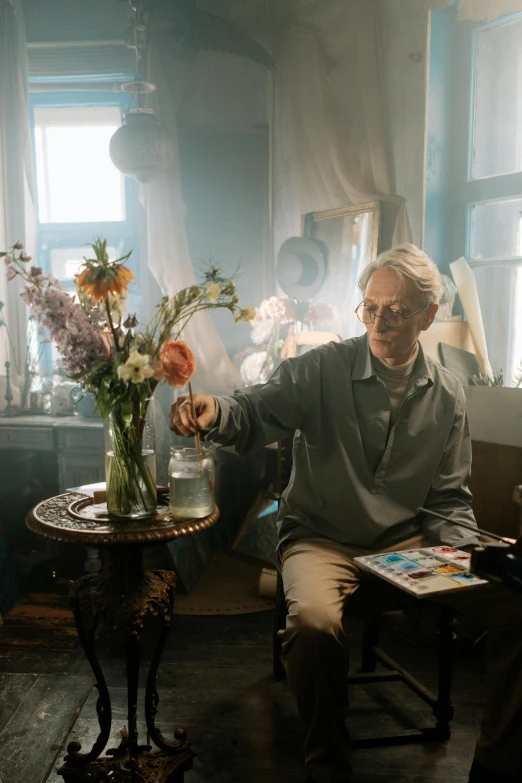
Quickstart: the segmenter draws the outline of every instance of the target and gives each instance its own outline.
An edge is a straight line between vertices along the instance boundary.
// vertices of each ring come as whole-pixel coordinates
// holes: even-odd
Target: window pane
[[[118,106],[105,107],[55,108],[35,109],[35,132],[39,213],[40,222],[92,222],[121,221],[125,219],[124,179],[111,162],[109,155],[109,140],[120,124],[120,111]]]
[[[505,386],[512,386],[519,372],[518,368],[522,360],[522,321],[520,314],[522,307],[522,265],[514,263],[479,267],[474,270],[482,313],[490,363],[495,371],[503,370]]]
[[[50,271],[52,275],[65,284],[73,279],[80,267],[84,262],[84,257],[88,257],[92,256],[92,250],[88,247],[77,247],[75,248],[59,248],[51,249],[50,254]],[[113,247],[107,247],[108,256],[112,259],[117,258],[117,250]]]
[[[471,235],[471,258],[475,260],[495,259],[500,260],[522,257],[521,221],[522,217],[522,198],[476,204],[472,206]]]
[[[513,382],[516,383],[522,379],[522,319],[520,315],[522,312],[522,265],[517,265],[514,301],[514,309],[513,344],[512,356],[513,378]]]
[[[476,179],[522,171],[522,19],[510,23],[498,26],[479,32],[477,37],[474,148],[472,172],[472,178]]]

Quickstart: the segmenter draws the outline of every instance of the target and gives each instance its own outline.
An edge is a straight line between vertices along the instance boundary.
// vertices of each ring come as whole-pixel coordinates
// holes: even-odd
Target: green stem
[[[120,351],[120,348],[118,336],[114,326],[110,310],[109,301],[108,296],[105,301],[106,308],[109,324],[114,338],[116,351]]]
[[[149,501],[155,504],[156,492],[156,487],[142,452],[141,419],[136,430],[134,423],[128,427],[119,413],[114,410],[112,419],[113,431],[113,456],[110,460],[108,467],[107,484],[107,496],[110,509],[117,508],[119,513],[124,515],[132,513],[133,509],[139,512],[140,506],[147,511]]]

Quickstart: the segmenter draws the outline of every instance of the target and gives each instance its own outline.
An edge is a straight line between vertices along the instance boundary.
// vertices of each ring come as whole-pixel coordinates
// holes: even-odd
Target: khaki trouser
[[[287,543],[282,554],[282,573],[288,612],[286,627],[281,633],[283,641],[283,658],[290,686],[296,696],[299,711],[306,728],[305,759],[307,770],[317,783],[336,783],[345,779],[349,773],[350,739],[345,720],[347,705],[346,679],[349,667],[348,635],[343,622],[345,604],[367,575],[352,562],[352,558],[375,550],[350,547],[324,539],[307,539]],[[485,625],[488,631],[487,654],[487,701],[475,753],[477,760],[485,767],[504,774],[522,776],[522,595],[506,588],[489,586],[475,590],[463,590],[456,595],[444,596],[444,602]],[[419,537],[381,551],[416,548],[430,545]]]

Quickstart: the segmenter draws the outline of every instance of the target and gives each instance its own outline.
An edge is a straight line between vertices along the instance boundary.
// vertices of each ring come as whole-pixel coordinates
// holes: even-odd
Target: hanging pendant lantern
[[[155,85],[140,80],[123,84],[121,88],[138,96],[138,107],[125,110],[123,125],[113,135],[110,141],[109,151],[111,159],[117,169],[125,175],[137,179],[142,183],[148,182],[171,167],[175,159],[175,146],[172,137],[164,131],[153,111],[142,106],[141,96],[156,90]]]

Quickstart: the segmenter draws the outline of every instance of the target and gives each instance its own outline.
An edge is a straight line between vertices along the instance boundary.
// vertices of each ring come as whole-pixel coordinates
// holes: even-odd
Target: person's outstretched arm
[[[233,396],[215,397],[203,394],[194,395],[196,417],[193,416],[189,397],[180,397],[170,410],[170,428],[179,435],[191,437],[198,431],[205,431],[205,438],[226,446],[233,446],[237,452],[242,453],[290,437],[297,429],[301,429],[319,393],[319,351],[311,351],[304,356],[284,361],[267,383],[235,391]]]

